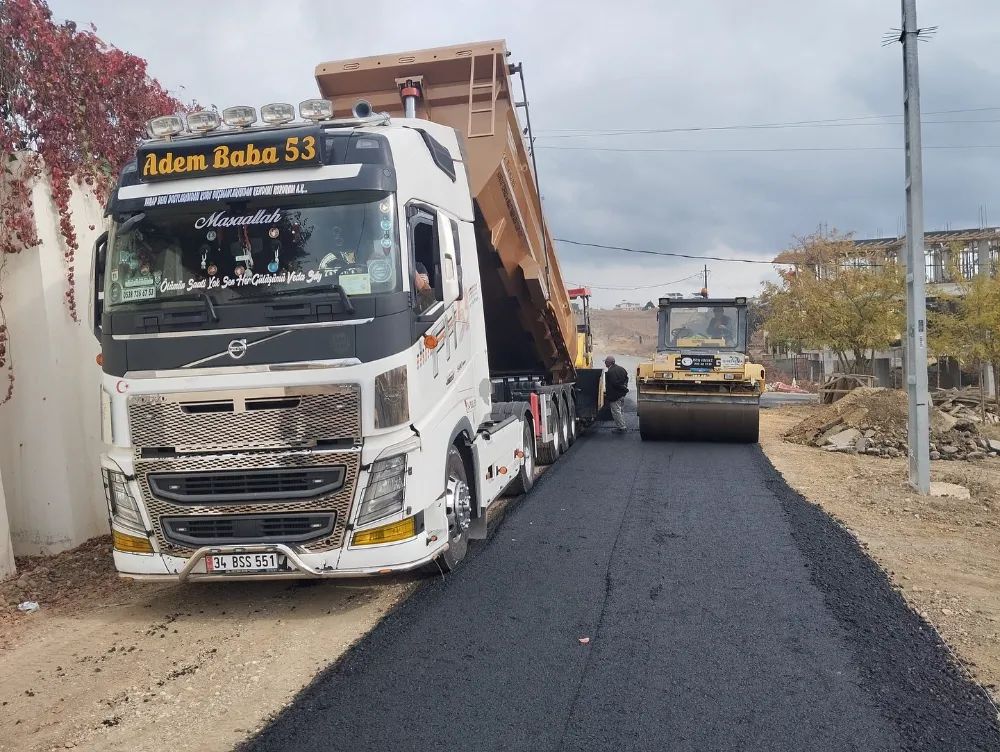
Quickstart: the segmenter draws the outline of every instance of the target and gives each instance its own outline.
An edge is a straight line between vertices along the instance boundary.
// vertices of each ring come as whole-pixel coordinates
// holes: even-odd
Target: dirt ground
[[[0,751],[37,752],[59,749],[94,750],[230,750],[293,699],[297,692],[379,622],[394,605],[412,594],[422,582],[420,574],[362,581],[205,583],[201,585],[151,584],[121,580],[113,569],[110,535],[54,557],[18,558],[19,579],[0,582]],[[491,507],[490,524],[495,526],[518,499],[505,497]],[[22,614],[16,606],[27,599],[39,602],[40,610]]]
[[[761,410],[761,446],[776,468],[793,488],[849,527],[899,588],[913,608],[933,624],[977,679],[991,690],[996,700],[1000,696],[1000,590],[997,586],[1000,569],[1000,459],[932,463],[932,480],[958,484],[969,489],[971,500],[919,496],[909,486],[906,460],[830,452],[785,441],[781,435],[818,409],[814,406],[800,406]]]

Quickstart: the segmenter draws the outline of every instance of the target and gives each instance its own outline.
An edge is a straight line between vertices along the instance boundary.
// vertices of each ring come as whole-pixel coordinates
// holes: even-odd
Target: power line
[[[662,287],[666,287],[688,281],[701,276],[700,272],[678,280],[656,284],[636,286],[613,286],[591,285],[580,283],[570,283],[575,286],[582,287],[588,287],[592,289],[627,291],[632,291],[657,288]],[[560,241],[564,243],[569,241]]]
[[[775,265],[776,262],[769,260],[738,258],[729,258],[705,255],[694,255],[675,252],[647,250],[585,242],[560,238],[553,238],[554,242],[571,245],[595,248],[647,255],[673,257],[700,260],[707,260],[742,263]]]
[[[729,126],[620,131],[585,131],[547,136],[539,136],[535,139],[595,138],[636,135],[653,135],[679,133],[731,131],[758,131],[790,129],[836,128],[859,127],[902,127],[902,122],[852,122],[851,123],[779,124],[736,126]],[[952,120],[926,121],[922,125],[953,124],[993,124],[1000,123],[1000,119]]]
[[[535,131],[539,133],[549,133],[572,134],[567,136],[545,136],[545,138],[568,137],[576,137],[580,135],[626,135],[656,133],[695,132],[704,131],[762,129],[796,127],[835,124],[849,124],[860,121],[882,120],[893,118],[902,118],[902,114],[892,114],[890,115],[879,115],[780,122],[742,125],[700,126],[677,128],[637,129],[552,129]],[[1000,111],[1000,107],[936,111],[924,113],[926,115],[937,115]],[[938,122],[998,122],[994,120],[973,120],[971,121],[935,121]],[[874,125],[901,125],[901,123],[874,123]]]
[[[741,153],[808,152],[854,152],[877,151],[903,151],[906,147],[900,146],[829,147],[787,147],[765,148],[630,148],[608,147],[572,147],[536,145],[534,149],[559,150],[569,150],[595,152],[658,153]],[[951,150],[996,149],[1000,148],[1000,144],[976,144],[971,145],[952,145],[924,146],[923,150]]]

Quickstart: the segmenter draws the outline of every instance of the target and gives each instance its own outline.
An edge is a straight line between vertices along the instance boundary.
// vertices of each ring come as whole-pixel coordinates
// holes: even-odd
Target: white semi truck
[[[529,491],[537,463],[552,463],[575,441],[580,415],[595,416],[603,386],[600,369],[576,368],[577,328],[543,216],[535,175],[517,117],[508,54],[503,41],[320,64],[315,71],[322,98],[292,105],[276,104],[156,118],[134,161],[125,167],[106,208],[111,228],[95,244],[93,325],[102,346],[103,468],[117,570],[136,579],[314,578],[374,575],[419,569],[448,571],[463,559],[470,539],[485,538],[488,507],[506,491]]]

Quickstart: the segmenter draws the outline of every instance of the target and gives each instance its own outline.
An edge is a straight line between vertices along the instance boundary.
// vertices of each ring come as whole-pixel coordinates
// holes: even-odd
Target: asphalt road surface
[[[433,578],[341,659],[318,677],[272,724],[244,747],[250,750],[365,750],[413,752],[428,750],[825,750],[1000,750],[996,714],[983,692],[965,679],[932,629],[909,609],[850,534],[788,488],[756,446],[642,443],[637,435],[633,403],[630,434],[616,437],[604,425],[588,431],[459,569],[445,578]]]

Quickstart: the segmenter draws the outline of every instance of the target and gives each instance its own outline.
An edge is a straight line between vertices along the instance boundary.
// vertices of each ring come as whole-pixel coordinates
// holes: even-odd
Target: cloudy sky
[[[866,236],[895,234],[904,214],[900,45],[881,47],[883,33],[900,25],[900,0],[616,0],[493,1],[479,0],[173,0],[169,3],[126,3],[121,0],[48,0],[56,17],[94,23],[105,41],[148,60],[150,72],[178,97],[220,106],[301,100],[315,95],[313,66],[324,61],[501,38],[524,65],[536,138],[539,174],[552,233],[558,238],[631,248],[763,261],[821,224]],[[1000,8],[996,0],[918,0],[920,25],[940,27],[934,39],[920,47],[923,100],[927,229],[978,227],[984,205],[994,225],[1000,224],[1000,58],[994,53]],[[766,264],[686,260],[559,244],[558,249],[566,281],[592,285],[598,306],[629,299],[642,302],[666,291],[693,292],[701,286],[695,276],[707,262],[712,295],[753,294],[774,271]]]

